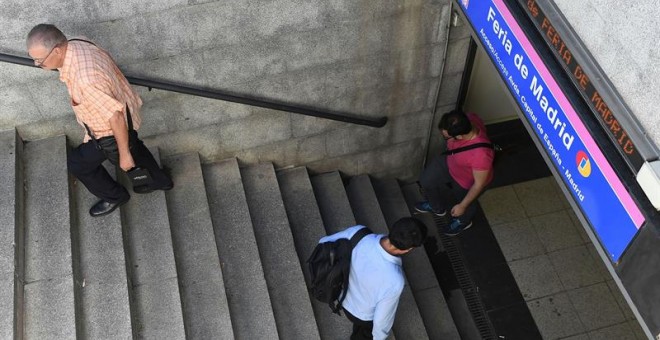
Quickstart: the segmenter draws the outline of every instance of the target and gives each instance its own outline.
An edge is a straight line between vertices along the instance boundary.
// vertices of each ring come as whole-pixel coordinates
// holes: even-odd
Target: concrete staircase
[[[328,306],[310,298],[307,288],[309,275],[305,262],[320,237],[358,223],[367,225],[376,232],[385,233],[395,220],[410,213],[396,180],[374,180],[365,174],[345,181],[337,171],[311,176],[304,167],[276,171],[270,162],[240,168],[236,158],[202,165],[197,154],[183,154],[162,159],[162,164],[170,172],[176,187],[170,191],[133,196],[118,212],[99,218],[91,218],[86,212],[96,199],[66,172],[66,139],[62,136],[24,143],[13,130],[0,133],[0,339],[7,339],[332,339],[347,339],[352,327],[345,317],[332,314]],[[425,252],[419,248],[403,260],[407,280],[391,338],[400,340],[439,339],[460,339]]]

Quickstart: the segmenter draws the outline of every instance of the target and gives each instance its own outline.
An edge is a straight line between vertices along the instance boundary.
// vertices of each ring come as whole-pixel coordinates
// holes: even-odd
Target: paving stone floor
[[[591,340],[626,340],[647,339],[633,315],[593,245],[553,177],[539,179],[491,189],[480,198],[481,205],[535,321],[544,339]]]

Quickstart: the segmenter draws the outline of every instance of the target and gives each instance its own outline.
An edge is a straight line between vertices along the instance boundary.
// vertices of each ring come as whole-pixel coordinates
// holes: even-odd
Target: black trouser
[[[436,212],[441,212],[446,211],[449,213],[452,207],[457,204],[467,195],[468,191],[459,185],[451,176],[449,172],[446,159],[447,155],[437,155],[427,165],[420,177],[420,183],[430,204]],[[469,224],[477,212],[476,199],[466,209],[463,215],[457,217],[462,224]]]
[[[344,310],[345,314],[348,319],[353,323],[353,330],[351,335],[350,340],[372,340],[373,338],[372,331],[373,333],[373,321],[366,321],[359,319],[353,315],[345,309]]]
[[[80,145],[69,152],[68,163],[68,168],[71,173],[83,183],[92,194],[110,203],[115,203],[127,199],[129,195],[126,189],[111,177],[101,164],[107,159],[114,165],[118,167],[119,159],[117,152],[108,152],[97,148],[97,143],[93,141],[89,141]],[[150,173],[154,181],[150,186],[156,189],[172,185],[172,181],[159,167],[153,156],[138,137],[135,131],[129,131],[130,146],[130,150],[136,166],[147,169]],[[116,142],[112,136],[99,139],[99,144],[108,145],[114,145],[116,151]]]

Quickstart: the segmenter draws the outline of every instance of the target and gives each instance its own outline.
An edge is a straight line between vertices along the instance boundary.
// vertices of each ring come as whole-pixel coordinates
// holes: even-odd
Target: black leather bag
[[[126,173],[134,188],[139,186],[148,185],[153,182],[151,175],[147,169],[142,168],[138,167],[133,167],[135,168],[129,169]]]
[[[115,166],[119,167],[119,155],[117,143],[114,137],[111,136],[98,139],[98,140],[92,139],[98,149],[102,151],[108,160]],[[153,179],[150,173],[147,169],[136,166],[126,172],[126,173],[134,188],[139,186],[152,184]],[[129,131],[129,150],[132,150],[137,138],[135,131]]]
[[[104,137],[97,140],[93,137],[91,141],[95,143],[97,149],[103,152],[106,157],[113,165],[118,166],[119,164],[119,155],[118,146],[116,140],[114,136],[107,136],[109,137]],[[129,150],[132,150],[135,143],[136,136],[134,131],[129,131]]]
[[[117,142],[114,136],[103,137],[98,139],[96,139],[90,128],[85,124],[84,124],[89,136],[97,149],[103,152],[107,159],[115,166],[119,167],[119,154]],[[136,166],[126,172],[134,188],[139,186],[148,185],[153,182],[153,178],[147,169]],[[132,119],[130,114],[130,110],[127,109],[128,136],[129,150],[130,153],[138,141],[137,133],[133,128]]]

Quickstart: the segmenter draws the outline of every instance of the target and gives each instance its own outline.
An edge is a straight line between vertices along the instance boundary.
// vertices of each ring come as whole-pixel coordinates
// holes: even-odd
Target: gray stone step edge
[[[349,202],[341,176],[338,171],[333,172],[316,175],[311,177],[311,182],[317,202],[324,224],[325,229],[327,234],[332,234],[340,231],[357,224]]]
[[[341,175],[338,171],[313,175],[310,179],[318,207],[321,214],[326,234],[332,234],[343,230],[356,224],[354,215],[349,202]],[[394,336],[391,332],[387,340],[394,340]],[[347,339],[350,335],[339,338],[340,339]]]
[[[234,333],[236,338],[247,339],[278,339],[276,324],[264,275],[259,256],[239,168],[236,158],[232,158],[201,166],[210,208],[215,237],[221,264]]]
[[[459,334],[432,267],[424,249],[419,249],[404,258],[404,268],[428,333],[431,338],[458,338]],[[389,225],[393,224],[398,218],[411,216],[410,211],[400,186],[396,179],[371,179],[380,204]],[[430,297],[436,300],[431,304]]]
[[[15,308],[14,320],[15,337],[22,340],[24,333],[24,321],[22,316],[24,315],[24,295],[25,273],[25,189],[24,184],[25,180],[23,159],[24,155],[24,143],[17,130],[16,135],[16,207],[15,246],[16,252],[15,259],[16,277],[14,302]]]
[[[332,234],[343,230],[356,224],[354,215],[351,208],[341,175],[338,171],[314,175],[309,178],[313,189],[313,193],[316,199],[316,203],[321,215],[326,234]],[[352,329],[349,329],[346,334],[336,339],[349,339]],[[391,331],[387,340],[395,340]],[[348,327],[353,327],[349,320]],[[345,315],[340,317],[346,319]]]
[[[0,209],[9,209],[2,214],[0,226],[7,228],[11,231],[2,234],[7,237],[1,240],[3,249],[3,262],[10,267],[2,268],[7,275],[1,278],[4,286],[0,288],[2,295],[2,303],[3,309],[0,313],[2,325],[0,325],[0,337],[11,339],[22,339],[23,306],[24,262],[24,182],[22,158],[23,142],[17,131],[13,129],[0,133],[3,151],[3,158],[0,167],[4,171],[0,174],[2,195],[0,199],[3,203]]]
[[[468,307],[463,291],[458,287],[448,292],[442,291],[446,299],[447,306],[458,332],[462,339],[480,339],[481,335],[474,321],[474,319]],[[410,211],[413,215],[413,208],[416,203],[424,199],[420,191],[419,185],[415,182],[410,184],[402,185],[402,190]],[[438,249],[439,252],[446,252],[441,242],[436,223],[431,214],[414,214],[415,217],[423,221],[429,228],[429,235],[436,237]]]
[[[169,170],[176,187],[166,193],[166,197],[176,263],[179,286],[181,297],[186,336],[187,339],[233,339],[234,337],[220,264],[202,172],[199,155],[194,153],[169,156],[163,159],[164,166]]]
[[[308,289],[312,286],[310,284],[311,278],[308,266],[306,262],[313,251],[320,238],[326,235],[325,230],[306,166],[277,171],[277,175],[284,203],[294,240],[295,246]],[[312,295],[308,294],[316,318],[321,340],[344,340],[351,336],[352,325],[346,317],[333,314],[328,304],[316,300]]]
[[[76,301],[76,320],[79,337],[92,339],[102,337],[110,339],[109,334],[113,335],[112,339],[126,339],[132,337],[132,331],[128,283],[120,214],[118,211],[107,216],[97,218],[89,216],[88,210],[97,198],[88,191],[86,187],[73,176],[69,174],[70,194],[72,244],[74,283],[74,290]],[[115,167],[106,161],[103,165],[112,177],[115,172]]]
[[[388,234],[389,230],[370,179],[368,175],[360,175],[350,179],[349,183],[346,188],[347,193],[358,224],[362,224],[371,228],[373,232],[381,234]],[[426,331],[419,308],[414,297],[409,284],[408,279],[406,279],[406,284],[402,293],[393,326],[392,332],[398,339],[428,339],[429,337]]]
[[[68,198],[70,213],[71,249],[71,257],[73,278],[74,302],[74,306],[76,318],[76,332],[78,336],[84,334],[83,324],[81,316],[83,313],[83,306],[82,287],[83,281],[80,262],[81,252],[80,253],[81,241],[77,231],[80,224],[76,212],[76,201],[74,197],[74,190],[75,190],[73,182],[74,178],[69,174],[68,188],[69,198]]]
[[[60,339],[76,339],[79,329],[76,320],[76,301],[74,285],[71,230],[70,183],[66,163],[67,140],[65,135],[60,135],[24,144],[23,158],[25,179],[25,256],[24,315],[23,336],[29,338],[56,337]],[[48,208],[33,214],[30,208],[41,209],[43,205]],[[45,236],[49,242],[38,242]]]
[[[318,329],[307,291],[302,269],[296,252],[289,221],[284,206],[280,189],[272,163],[262,163],[241,168],[241,174],[262,264],[280,337],[286,339],[302,338],[307,339],[319,339]]]
[[[351,178],[346,188],[347,196],[356,219],[356,223],[368,226],[374,233],[385,234],[389,232],[387,224],[380,207],[374,190],[368,175],[360,175]]]
[[[129,295],[132,331],[135,338],[158,336],[163,334],[144,334],[145,331],[158,333],[167,331],[158,327],[158,324],[166,324],[169,329],[168,337],[185,337],[184,321],[175,263],[169,221],[167,214],[167,204],[164,192],[158,190],[148,194],[137,194],[132,191],[132,187],[126,175],[117,168],[117,180],[128,190],[131,197],[128,203],[119,208],[121,211],[122,231],[125,254]],[[161,201],[161,209],[164,214],[163,219],[167,225],[167,231],[164,242],[165,252],[158,260],[148,259],[159,264],[158,276],[162,275],[165,270],[172,276],[163,278],[158,278],[160,282],[154,281],[154,273],[141,273],[142,278],[136,276],[133,262],[138,255],[132,253],[130,243],[136,241],[131,239],[132,231],[129,225],[130,213],[136,201],[154,200]],[[161,165],[159,149],[155,146],[149,146],[145,144],[157,163]],[[166,309],[165,313],[154,315],[154,309]],[[146,215],[133,212],[134,217],[140,218]],[[150,326],[157,326],[145,330],[142,326],[146,323]],[[150,302],[151,304],[139,305],[144,302]],[[144,272],[144,264],[139,270]],[[137,282],[138,278],[145,282]],[[162,317],[169,320],[158,319]],[[138,309],[143,306],[143,310]]]

